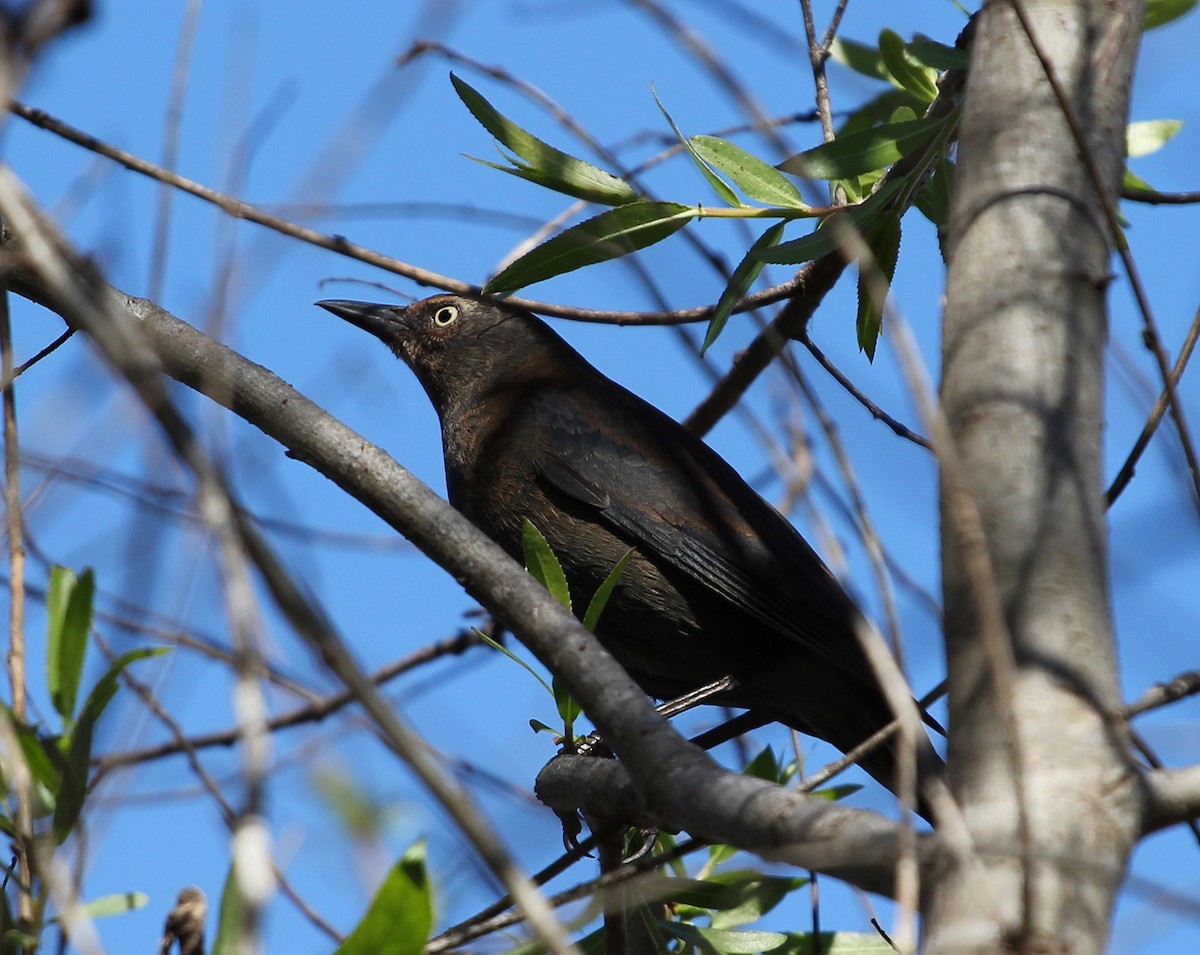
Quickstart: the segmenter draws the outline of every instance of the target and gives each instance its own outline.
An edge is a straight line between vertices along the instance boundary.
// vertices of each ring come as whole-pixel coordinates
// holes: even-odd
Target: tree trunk
[[[1107,544],[1101,464],[1106,330],[1105,291],[1109,281],[1111,232],[1103,209],[1114,202],[1122,171],[1130,79],[1140,31],[1142,4],[1133,0],[993,0],[979,15],[964,109],[952,219],[944,329],[942,398],[950,439],[942,461],[942,545],[950,704],[949,775],[971,837],[972,850],[952,852],[925,893],[925,953],[1103,952],[1112,904],[1139,827],[1139,786],[1115,712],[1120,703],[1107,582]],[[1019,13],[1023,13],[1086,142],[1086,161]]]

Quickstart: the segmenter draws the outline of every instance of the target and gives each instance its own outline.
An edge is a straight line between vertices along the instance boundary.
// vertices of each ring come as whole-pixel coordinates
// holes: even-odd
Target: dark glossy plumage
[[[893,718],[853,631],[860,614],[839,584],[799,533],[708,446],[660,411],[599,373],[539,319],[526,312],[482,300],[442,295],[405,307],[336,301],[317,303],[378,337],[414,370],[440,415],[449,499],[455,506],[518,560],[522,555],[522,521],[528,517],[545,536],[566,571],[574,599],[585,604],[629,547],[635,553],[599,623],[597,636],[649,694],[669,699],[732,673],[741,684],[719,701],[755,710],[833,744],[845,752]],[[894,785],[894,754],[886,747],[862,761],[864,768],[889,788]]]

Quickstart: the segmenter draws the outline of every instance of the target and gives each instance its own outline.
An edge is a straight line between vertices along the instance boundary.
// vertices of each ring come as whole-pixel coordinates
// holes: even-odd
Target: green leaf
[[[558,713],[563,722],[563,737],[569,741],[573,735],[573,724],[582,712],[581,708],[572,696],[568,687],[558,676],[552,676],[552,688]]]
[[[47,661],[48,688],[55,709],[64,720],[69,722],[73,716],[91,626],[94,589],[94,574],[89,568],[78,577],[69,569],[56,565],[51,570],[47,604],[48,628]]]
[[[792,892],[809,884],[810,880],[804,877],[783,877],[765,876],[760,873],[748,870],[739,872],[720,873],[710,877],[715,881],[728,883],[730,887],[736,889],[737,905],[728,906],[713,915],[710,926],[715,929],[727,929],[754,922],[772,910]]]
[[[906,90],[926,103],[931,103],[937,97],[936,73],[910,57],[904,40],[896,32],[884,28],[879,37],[879,51],[883,64],[893,83],[900,88]]]
[[[1122,187],[1122,191],[1143,191],[1151,193],[1157,192],[1156,189],[1143,179],[1126,168],[1123,174]]]
[[[709,323],[701,350],[701,355],[714,343],[724,328],[733,309],[753,284],[767,263],[758,254],[777,245],[783,234],[787,222],[779,222],[768,228],[752,245],[731,276],[717,303]]]
[[[78,819],[86,796],[93,735],[96,724],[118,688],[120,675],[125,668],[136,661],[168,652],[168,648],[139,648],[125,653],[112,664],[104,675],[93,687],[69,736],[63,739],[66,749],[66,757],[56,801],[54,819],[54,832],[59,845],[68,838]]]
[[[953,163],[943,156],[939,161],[934,174],[915,199],[915,205],[935,226],[944,227],[949,223],[949,210],[955,172]]]
[[[582,622],[586,629],[593,632],[618,582],[628,565],[634,553],[634,549],[630,548],[624,553],[599,587],[589,603]]]
[[[841,784],[835,786],[827,787],[809,794],[834,802],[843,800],[856,793],[862,790],[863,786],[856,784]]]
[[[838,224],[847,222],[858,230],[865,228],[873,218],[885,210],[890,199],[901,186],[901,182],[894,182],[885,186],[865,201],[846,212],[839,212],[825,218],[817,230],[804,237],[784,243],[756,254],[766,262],[782,264],[793,264],[818,258],[833,251],[838,245]]]
[[[922,65],[937,70],[965,70],[969,65],[969,51],[937,42],[927,37],[920,37],[907,44],[906,49],[908,56]]]
[[[473,628],[475,633],[488,645],[522,667],[536,679],[545,688],[547,692],[553,695],[553,690],[543,677],[526,662],[478,628]]]
[[[426,859],[425,845],[422,841],[413,845],[393,868],[376,893],[363,919],[336,950],[335,955],[419,955],[427,942],[433,922],[432,896],[425,863]]]
[[[62,769],[63,761],[57,737],[41,737],[35,730],[12,719],[12,724],[17,736],[28,769],[32,777],[35,789],[33,811],[36,818],[52,813],[56,803],[56,796],[62,784]]]
[[[742,774],[751,777],[761,779],[778,784],[785,781],[781,774],[781,768],[772,747],[766,746],[743,768]]]
[[[778,951],[777,955],[827,955],[895,955],[893,948],[878,933],[824,932],[819,935],[818,944],[814,945],[814,936],[810,933],[789,933],[787,943]]]
[[[1154,153],[1160,149],[1181,130],[1184,124],[1182,120],[1151,120],[1128,123],[1126,138],[1128,158],[1135,158]]]
[[[705,928],[685,923],[658,920],[657,924],[663,932],[698,948],[702,951],[714,951],[723,955],[756,955],[776,949],[788,941],[788,936],[781,933],[764,931],[741,931]]]
[[[1143,30],[1149,30],[1161,26],[1183,16],[1195,8],[1198,0],[1147,0],[1143,22]]]
[[[830,47],[830,55],[837,62],[861,74],[875,79],[884,80],[888,79],[879,50],[875,47],[839,37],[835,37]]]
[[[731,188],[701,156],[690,140],[684,135],[667,110],[655,92],[653,94],[658,107],[694,163],[719,198],[728,205],[732,207],[739,207],[743,205]]]
[[[794,156],[779,164],[777,168],[796,175],[821,179],[841,179],[859,175],[888,166],[907,154],[923,146],[935,136],[943,120],[934,118],[883,124],[847,134]]]
[[[886,296],[878,294],[878,279],[882,277],[884,285],[889,289],[896,268],[901,237],[900,215],[894,212],[879,217],[866,232],[865,239],[874,257],[874,263],[860,262],[858,280],[858,307],[856,321],[857,338],[860,349],[873,361],[877,342],[881,329]]]
[[[490,293],[514,291],[528,285],[589,265],[617,258],[652,245],[672,235],[699,213],[695,207],[669,202],[636,201],[616,207],[564,231],[521,257],[488,282],[484,291]]]
[[[73,916],[94,919],[119,915],[142,908],[148,904],[149,898],[146,893],[129,891],[101,896],[80,905],[74,911]],[[58,915],[49,920],[53,923],[62,921]]]
[[[850,113],[837,127],[837,138],[887,122],[900,107],[907,106],[915,110],[923,106],[918,99],[905,90],[889,87],[867,102]]]
[[[638,200],[638,194],[633,187],[622,179],[586,161],[556,149],[514,123],[499,112],[477,91],[451,72],[451,81],[459,97],[480,124],[523,162],[513,161],[514,168],[499,166],[494,167],[579,199],[606,205],[617,205]]]
[[[241,948],[239,944],[246,918],[247,900],[237,878],[236,863],[231,861],[222,893],[216,936],[211,951],[211,955],[239,955]]]
[[[700,159],[715,166],[727,174],[746,196],[769,206],[803,210],[811,208],[803,200],[799,191],[785,176],[772,166],[727,140],[707,135],[696,135],[689,140],[690,145]]]
[[[568,583],[561,565],[546,539],[531,521],[524,519],[522,527],[522,535],[524,559],[527,571],[540,583],[561,603],[570,610],[572,606]]]

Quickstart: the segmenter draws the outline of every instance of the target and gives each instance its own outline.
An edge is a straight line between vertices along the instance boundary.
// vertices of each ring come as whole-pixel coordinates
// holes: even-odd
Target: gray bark
[[[949,780],[971,834],[973,851],[952,854],[925,896],[926,953],[1023,951],[1101,952],[1104,948],[1112,902],[1141,823],[1141,792],[1120,722],[1115,649],[1108,601],[1106,525],[1101,466],[1103,375],[1111,234],[1103,209],[1114,201],[1122,170],[1130,78],[1140,30],[1141,4],[1132,0],[1023,0],[1021,5],[1076,118],[1104,191],[1098,191],[1039,59],[1010,1],[986,4],[978,22],[962,124],[944,320],[942,403],[951,441],[943,462],[942,544],[950,702]]]

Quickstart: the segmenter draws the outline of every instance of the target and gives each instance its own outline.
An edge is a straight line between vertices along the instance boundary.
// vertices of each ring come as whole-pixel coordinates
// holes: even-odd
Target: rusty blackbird
[[[416,373],[440,417],[449,501],[510,554],[521,560],[523,520],[529,519],[546,537],[566,573],[574,599],[588,601],[628,548],[635,551],[596,627],[598,638],[648,694],[671,699],[732,674],[736,686],[712,701],[747,709],[849,751],[894,717],[855,634],[861,612],[793,525],[755,492],[725,460],[677,422],[600,373],[535,315],[494,301],[440,294],[406,307],[333,300],[316,303],[379,338]],[[895,750],[885,745],[859,761],[864,769],[889,789],[895,786]],[[927,740],[922,738],[922,770],[938,761]]]

